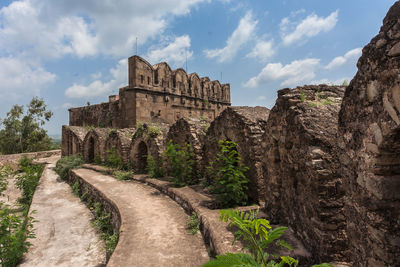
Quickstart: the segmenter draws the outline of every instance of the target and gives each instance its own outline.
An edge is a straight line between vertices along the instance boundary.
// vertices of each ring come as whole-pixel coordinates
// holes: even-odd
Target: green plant
[[[276,258],[271,255],[267,252],[268,247],[272,244],[291,250],[290,245],[280,239],[288,227],[280,227],[272,229],[268,220],[260,218],[258,218],[258,210],[256,211],[245,212],[236,210],[220,210],[220,220],[222,221],[229,222],[229,227],[235,226],[239,229],[235,233],[235,238],[233,242],[240,239],[244,241],[246,250],[247,248],[250,253],[237,253],[235,254],[229,253],[217,256],[215,260],[210,261],[203,266],[207,267],[214,266],[283,266],[286,264],[290,266],[298,266],[298,261],[288,256],[281,256],[279,263],[275,262]]]
[[[306,99],[306,96],[304,92],[301,92],[300,95],[300,99],[303,103]]]
[[[147,156],[147,161],[146,170],[150,177],[153,178],[157,178],[164,177],[165,175],[165,171],[162,165],[162,162],[158,161],[156,163],[156,160],[150,155]]]
[[[187,224],[187,229],[190,234],[195,235],[200,229],[200,218],[199,216],[196,212],[192,212],[192,215],[189,216],[189,220]]]
[[[233,243],[240,239],[244,241],[244,248],[248,250],[248,253],[228,253],[221,255],[217,255],[215,259],[211,260],[202,266],[205,267],[219,267],[223,266],[227,267],[232,266],[265,267],[271,267],[298,266],[299,261],[289,256],[282,256],[274,255],[268,252],[268,248],[273,244],[279,247],[292,250],[291,246],[283,240],[281,239],[288,227],[279,227],[272,229],[268,220],[262,218],[258,218],[258,210],[254,210],[247,212],[236,210],[220,210],[220,221],[229,222],[229,227],[234,227],[239,230],[235,231],[235,236]],[[311,267],[334,267],[331,265],[323,262],[322,264],[314,265]]]
[[[44,166],[40,164],[32,164],[32,159],[28,159],[27,157],[20,158],[20,168],[23,173],[17,176],[16,177],[16,187],[22,191],[22,196],[18,200],[21,204],[29,206],[31,202],[33,195],[35,191],[44,168]]]
[[[114,171],[113,174],[118,180],[132,180],[133,172],[134,171]]]
[[[83,159],[79,156],[81,155],[72,155],[74,156],[69,156],[63,157],[59,160],[57,161],[55,170],[60,177],[64,180],[68,177],[70,170],[78,167],[84,163]]]
[[[77,179],[73,185],[72,184],[72,189],[75,195],[79,197],[81,193],[80,186],[80,184],[78,180]]]
[[[0,165],[0,197],[2,194],[2,192],[6,190],[8,185],[8,176],[12,174],[13,172],[12,168],[10,166],[6,166]]]
[[[124,167],[124,164],[122,159],[115,148],[113,148],[106,151],[106,158],[105,162],[104,162],[106,166],[114,168],[121,169]]]
[[[94,159],[93,157],[93,162],[96,164],[102,164],[102,160],[99,154],[95,154]]]
[[[181,187],[186,185],[190,185],[198,183],[198,178],[195,169],[194,153],[192,148],[188,143],[183,147],[177,144],[174,144],[171,139],[167,145],[163,155],[166,165],[166,170],[167,174],[171,177],[170,179],[174,186]]]
[[[160,127],[156,125],[153,125],[147,124],[143,122],[138,122],[137,125],[137,129],[134,135],[134,138],[139,138],[143,136],[146,138],[155,137],[162,134],[162,131]]]
[[[225,207],[230,207],[238,205],[243,205],[247,204],[248,197],[246,193],[248,180],[245,175],[248,168],[241,163],[241,158],[237,150],[237,144],[234,142],[226,140],[220,140],[218,143],[220,147],[220,151],[217,155],[216,162],[211,162],[207,168],[208,175],[212,184],[210,187],[212,193],[217,194],[217,201],[220,206]]]

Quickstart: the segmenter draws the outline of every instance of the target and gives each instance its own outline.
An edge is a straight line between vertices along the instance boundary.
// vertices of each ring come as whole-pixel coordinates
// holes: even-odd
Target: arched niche
[[[179,93],[184,95],[187,94],[189,87],[188,77],[187,74],[184,69],[180,68],[173,72],[174,82],[175,88],[177,91]]]

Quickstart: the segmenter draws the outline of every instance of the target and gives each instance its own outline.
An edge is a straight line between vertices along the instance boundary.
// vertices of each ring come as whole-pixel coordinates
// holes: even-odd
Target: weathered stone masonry
[[[119,89],[119,95],[109,97],[109,102],[77,108],[70,108],[70,126],[87,126],[121,128],[135,127],[138,122],[149,122],[174,123],[178,118],[195,117],[206,117],[212,120],[222,112],[226,107],[230,106],[230,88],[229,84],[222,84],[218,81],[211,81],[208,77],[200,78],[196,73],[188,74],[182,69],[172,71],[167,63],[160,63],[153,66],[143,59],[137,56],[129,57],[129,85]]]
[[[115,147],[125,161],[131,162],[136,169],[144,169],[147,155],[159,157],[169,139],[182,145],[187,142],[194,147],[197,163],[200,169],[214,159],[218,151],[217,140],[228,139],[236,142],[244,164],[249,167],[248,177],[251,181],[248,193],[251,199],[258,202],[272,222],[290,226],[312,254],[315,261],[347,262],[351,266],[400,266],[400,2],[397,1],[389,11],[383,22],[380,32],[363,50],[363,54],[357,64],[358,72],[347,88],[327,85],[307,86],[279,90],[275,106],[270,110],[263,107],[229,107],[230,96],[229,85],[221,85],[206,78],[200,78],[195,74],[188,75],[181,69],[172,71],[165,62],[152,66],[138,56],[129,59],[129,86],[120,89],[119,95],[109,97],[111,102],[70,110],[70,126],[63,126],[62,154],[67,155],[81,153],[89,161],[97,155],[104,160],[105,150]],[[146,121],[147,128],[155,125],[161,129],[161,135],[139,134],[134,127],[138,121]],[[133,129],[119,130],[79,127],[89,125]],[[134,134],[131,140],[121,135],[124,130]]]

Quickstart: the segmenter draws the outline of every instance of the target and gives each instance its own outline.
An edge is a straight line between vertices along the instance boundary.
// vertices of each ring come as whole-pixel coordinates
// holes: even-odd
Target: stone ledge
[[[188,186],[180,188],[174,188],[170,182],[151,178],[146,175],[134,175],[133,180],[141,182],[155,188],[168,196],[182,206],[186,212],[190,213],[195,212],[199,215],[201,222],[200,228],[204,241],[210,248],[211,254],[215,255],[227,253],[234,253],[242,251],[244,245],[237,241],[233,246],[232,244],[234,237],[233,233],[229,230],[226,223],[219,221],[219,210],[213,210],[204,206],[204,203],[212,200],[210,198],[197,192]],[[291,244],[294,250],[288,254],[297,259],[303,264],[310,264],[312,261],[312,256],[305,248],[301,241],[296,238],[293,231],[289,228],[286,233],[284,239]],[[113,171],[107,167],[89,164],[85,164],[81,167],[108,174]],[[239,207],[238,209],[245,211],[257,209],[260,206],[249,206],[245,207]],[[281,253],[283,255],[288,255],[286,250]],[[272,252],[280,254],[278,249]]]

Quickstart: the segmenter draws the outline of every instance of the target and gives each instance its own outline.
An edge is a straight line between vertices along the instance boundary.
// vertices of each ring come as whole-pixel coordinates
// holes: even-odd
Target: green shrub
[[[84,163],[83,159],[79,156],[81,155],[72,155],[74,156],[69,156],[63,157],[59,160],[57,161],[55,170],[58,175],[64,180],[68,177],[70,170],[78,167]]]
[[[105,162],[104,162],[106,166],[114,168],[121,169],[124,167],[124,164],[122,159],[117,152],[115,148],[111,149],[106,151],[106,158]]]
[[[241,158],[237,150],[237,144],[234,142],[226,140],[222,140],[218,142],[221,151],[217,155],[216,162],[211,162],[207,168],[209,179],[212,184],[210,187],[212,193],[217,194],[217,201],[220,206],[225,207],[232,207],[238,205],[246,205],[248,198],[246,192],[248,188],[246,184],[249,182],[244,173],[249,169],[241,163]]]
[[[40,164],[32,164],[32,160],[25,157],[20,159],[20,168],[23,173],[17,176],[16,177],[16,187],[22,191],[22,197],[17,200],[22,204],[29,206],[31,202],[33,195],[35,191],[44,168],[44,166]]]
[[[175,185],[173,186],[181,187],[186,185],[190,185],[198,183],[198,177],[194,167],[195,167],[194,154],[192,147],[187,143],[183,148],[179,145],[173,143],[171,139],[167,145],[163,155],[166,167],[167,175],[171,177],[170,181]]]
[[[133,172],[134,171],[114,171],[113,174],[118,180],[132,180]]]
[[[162,162],[158,161],[157,163],[156,160],[150,155],[148,156],[147,157],[147,161],[146,170],[148,174],[151,178],[157,178],[164,177],[165,175],[165,171],[162,165]]]
[[[220,210],[220,221],[229,222],[229,227],[236,227],[234,242],[241,239],[244,243],[244,248],[250,252],[248,253],[228,253],[221,255],[217,255],[215,259],[211,260],[202,266],[205,267],[218,267],[223,266],[227,267],[232,266],[277,267],[291,266],[295,267],[299,265],[299,261],[289,256],[281,256],[268,253],[268,248],[273,244],[276,246],[290,250],[292,250],[291,246],[283,240],[281,239],[288,227],[279,227],[272,229],[268,220],[262,218],[258,218],[258,210],[256,211],[245,212],[236,210]],[[321,264],[311,266],[313,267],[333,267],[332,265],[325,263]]]
[[[200,229],[200,219],[199,215],[195,212],[193,212],[192,215],[189,216],[189,220],[187,224],[187,229],[190,234],[195,235]]]

